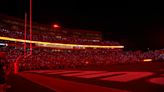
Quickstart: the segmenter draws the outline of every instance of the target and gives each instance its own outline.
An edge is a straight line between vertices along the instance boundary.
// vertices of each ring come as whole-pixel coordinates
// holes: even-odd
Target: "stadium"
[[[11,86],[5,90],[8,92],[140,92],[164,92],[164,50],[162,49],[143,51],[139,50],[133,51],[128,51],[124,50],[125,46],[119,42],[110,40],[108,41],[103,40],[102,33],[103,32],[87,30],[79,29],[64,28],[57,24],[51,25],[52,26],[39,23],[34,21],[31,26],[31,21],[27,20],[27,15],[26,13],[23,21],[23,19],[12,16],[1,14],[0,17],[0,61],[6,64],[10,72],[6,80],[6,83]]]

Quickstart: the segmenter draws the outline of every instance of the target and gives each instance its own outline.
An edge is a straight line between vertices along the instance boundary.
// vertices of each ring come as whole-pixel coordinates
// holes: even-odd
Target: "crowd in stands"
[[[32,36],[33,38],[32,39],[36,41],[40,41],[53,42],[59,43],[74,44],[89,45],[118,45],[116,46],[121,45],[117,42],[113,41],[104,41],[89,39],[91,40],[87,39],[83,39],[71,37],[72,36],[63,37],[59,35],[57,36],[53,35],[49,36],[51,35],[45,35],[47,34],[44,35],[39,33],[33,32],[33,36]],[[24,32],[20,30],[19,31],[17,30],[13,30],[15,31],[8,29],[10,28],[4,28],[1,24],[0,26],[0,32],[1,36],[16,38],[20,39],[24,39]],[[30,39],[30,36],[28,32],[27,37],[27,39]]]
[[[126,51],[110,49],[77,49],[72,50],[64,49],[44,48],[43,47],[33,48],[33,54],[26,57],[24,55],[23,47],[11,46],[7,46],[9,47],[2,47],[0,48],[0,52],[6,52],[6,57],[8,61],[8,62],[12,63],[16,62],[16,60],[19,56],[23,57],[18,62],[20,69],[21,70],[42,69],[54,69],[73,68],[80,68],[88,66],[106,66],[114,64],[121,64],[138,63],[142,63],[144,59],[150,59],[154,60],[158,59],[160,55],[164,52],[163,50],[147,51],[148,52],[136,51]],[[29,52],[28,48],[27,51],[28,52]]]
[[[150,52],[132,51],[126,52],[120,51],[116,51],[92,49],[88,50],[63,50],[51,49],[35,48],[37,49],[33,50],[33,55],[29,56],[28,58],[24,59],[19,63],[20,65],[22,70],[41,69],[53,69],[72,68],[80,68],[88,66],[104,66],[114,64],[123,64],[136,63],[140,63],[144,62],[143,60],[148,58],[148,59],[150,58],[154,60],[156,59],[159,54],[160,56],[160,51],[148,51]]]
[[[24,58],[23,53],[23,45],[22,47],[16,46],[10,46],[6,47],[0,48],[0,51],[8,52],[6,57],[9,63],[10,62],[15,62],[18,57],[22,55],[22,59],[20,59],[18,65],[19,63],[20,70],[42,69],[53,69],[72,68],[79,68],[87,66],[99,66],[115,64],[122,64],[135,63],[139,63],[143,62],[143,59],[151,59],[156,60],[161,53],[161,50],[151,51],[146,52],[138,51],[124,51],[117,49],[118,50],[112,49],[95,49],[71,50],[67,50],[45,48],[33,48],[33,52],[32,55],[28,56],[29,57]],[[39,41],[43,41],[65,43],[83,44],[106,45],[120,45],[118,42],[110,41],[107,42],[97,41],[96,40],[91,42],[89,40],[81,39],[76,39],[72,37],[70,37],[64,38],[59,36],[55,36],[39,35],[39,32],[38,35],[36,34],[33,35],[33,40]],[[12,31],[9,29],[5,28],[2,26],[0,26],[0,36],[11,37],[17,38],[21,39],[24,38],[23,32],[19,31]],[[29,34],[27,34],[27,39],[29,39]],[[18,44],[20,43],[15,43]]]

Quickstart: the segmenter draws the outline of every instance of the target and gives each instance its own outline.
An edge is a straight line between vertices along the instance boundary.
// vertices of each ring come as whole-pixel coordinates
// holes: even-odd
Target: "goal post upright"
[[[30,0],[30,41],[33,41],[32,40],[32,0]],[[32,55],[32,43],[30,42],[30,55]]]

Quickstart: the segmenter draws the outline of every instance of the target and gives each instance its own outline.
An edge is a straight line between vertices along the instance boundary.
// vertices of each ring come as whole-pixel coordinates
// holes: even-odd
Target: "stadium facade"
[[[67,38],[72,37],[85,40],[92,41],[100,40],[101,42],[102,38],[102,33],[97,31],[93,31],[83,30],[75,29],[59,28],[55,28],[51,25],[40,24],[38,23],[33,23],[33,35],[39,35],[52,36],[58,38]],[[12,30],[18,31],[23,33],[24,27],[24,20],[16,18],[9,16],[4,15],[0,15],[0,24],[4,27],[10,28]],[[27,25],[28,31],[30,26],[31,25]],[[26,23],[29,24],[29,22]]]
[[[93,48],[116,48],[114,46],[118,46],[118,49],[120,45],[118,42],[110,41],[102,41],[102,33],[97,31],[93,31],[74,29],[70,29],[59,27],[60,28],[55,28],[51,25],[45,25],[37,23],[34,22],[32,28],[32,40],[35,41],[49,42],[56,43],[62,43],[60,44],[52,44],[48,46],[52,46],[51,47],[55,45],[55,47],[59,47],[63,48],[63,45],[65,49],[66,48]],[[4,39],[14,38],[12,41],[15,40],[16,40],[20,42],[23,42],[16,39],[24,39],[25,27],[25,21],[21,19],[16,18],[9,16],[4,15],[0,15],[0,25],[1,31],[0,29],[1,36],[6,37],[10,37]],[[27,21],[26,35],[26,39],[24,40],[29,40],[30,38],[30,28],[29,21]],[[34,42],[36,46],[45,46],[45,44],[37,44]],[[111,46],[113,47],[99,47],[101,46]],[[91,45],[97,45],[95,46],[89,46]],[[123,48],[123,46],[120,47]],[[66,44],[68,45],[64,45],[65,44]],[[87,46],[82,46],[85,45]],[[11,41],[11,39],[9,40]]]

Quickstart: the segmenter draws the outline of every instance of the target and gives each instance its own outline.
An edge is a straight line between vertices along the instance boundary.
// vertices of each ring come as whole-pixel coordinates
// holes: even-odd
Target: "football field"
[[[112,65],[103,69],[104,68],[86,69],[74,69],[54,70],[34,70],[21,72],[17,75],[12,75],[15,76],[20,77],[20,79],[28,81],[25,83],[20,84],[20,89],[27,91],[24,89],[29,88],[27,90],[35,90],[35,92],[64,92],[140,92],[138,91],[143,92],[143,91],[148,92],[163,92],[164,90],[164,63],[151,63],[149,64],[137,64],[117,65]],[[9,91],[7,92],[15,92],[11,89],[16,90],[13,85],[12,88],[7,90]],[[16,83],[23,82],[18,79]],[[21,86],[22,86],[26,87],[23,89],[22,88]]]

